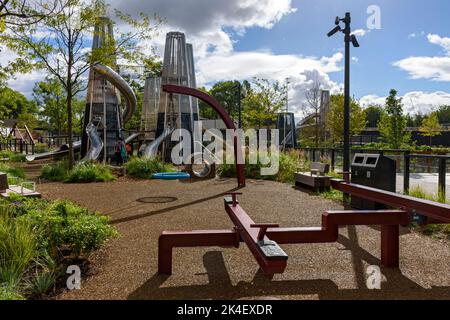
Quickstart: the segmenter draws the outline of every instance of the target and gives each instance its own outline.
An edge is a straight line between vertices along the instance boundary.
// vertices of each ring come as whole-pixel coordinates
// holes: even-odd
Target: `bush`
[[[15,194],[9,200],[0,200],[0,299],[20,299],[31,294],[38,295],[47,293],[54,285],[59,274],[64,271],[65,259],[79,259],[85,257],[100,247],[109,239],[118,235],[117,230],[108,224],[108,218],[97,213],[88,210],[68,201],[48,201],[40,199],[27,199]]]
[[[78,183],[101,182],[107,182],[116,180],[116,178],[109,168],[104,165],[92,163],[80,163],[75,166],[72,170],[68,172],[67,176],[64,181],[70,183]]]
[[[9,166],[3,163],[0,163],[0,172],[3,172],[8,174],[8,178],[13,177],[19,178],[21,179],[25,179],[25,174],[23,169]]]
[[[284,153],[280,153],[279,158],[279,169],[276,175],[261,176],[261,169],[270,165],[263,165],[259,158],[257,164],[250,164],[248,156],[246,159],[245,170],[244,172],[246,177],[252,179],[257,179],[270,180],[288,183],[294,182],[294,173],[300,171],[306,171],[309,166],[309,162],[305,158],[302,153],[295,151]],[[236,168],[235,164],[221,164],[218,169],[218,173],[220,177],[236,177]]]
[[[37,257],[37,235],[31,224],[27,221],[14,219],[4,207],[0,214],[0,283],[7,285],[8,288],[17,288],[23,276],[33,260]]]
[[[26,161],[26,157],[24,154],[20,153],[16,153],[12,151],[5,150],[0,152],[0,158],[5,159],[9,159],[10,162],[22,162]]]
[[[41,170],[40,178],[50,181],[63,181],[66,179],[68,172],[68,166],[67,162],[62,161],[55,164],[47,165],[43,166]]]
[[[139,158],[132,158],[123,166],[125,166],[127,174],[134,177],[142,179],[149,179],[153,174],[161,172],[171,172],[175,171],[172,165],[164,162],[158,158],[145,159]]]
[[[49,150],[49,148],[47,144],[43,143],[36,143],[34,147],[34,152],[37,153],[41,153],[48,152]]]

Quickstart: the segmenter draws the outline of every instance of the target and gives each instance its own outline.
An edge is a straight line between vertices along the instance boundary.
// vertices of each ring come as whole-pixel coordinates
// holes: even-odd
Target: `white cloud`
[[[450,81],[450,38],[441,36],[434,34],[430,34],[426,37],[430,43],[438,45],[443,48],[445,52],[445,56],[413,56],[394,62],[393,65],[409,73],[410,77],[413,79],[427,79],[437,81],[443,81],[445,82]]]
[[[352,34],[358,37],[363,37],[370,32],[370,30],[362,29],[357,29],[353,31]]]
[[[404,112],[411,114],[417,114],[419,113],[426,114],[434,110],[441,105],[450,105],[450,93],[439,91],[433,92],[413,91],[405,94],[402,101],[404,105]],[[380,97],[376,95],[368,95],[360,98],[360,103],[365,107],[371,104],[381,105],[385,104],[386,97]]]

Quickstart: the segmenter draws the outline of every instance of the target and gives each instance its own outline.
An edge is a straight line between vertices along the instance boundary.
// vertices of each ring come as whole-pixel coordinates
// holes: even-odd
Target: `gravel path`
[[[157,276],[157,241],[162,230],[222,229],[233,227],[223,208],[223,193],[231,191],[236,185],[235,180],[216,180],[193,183],[157,181],[139,181],[123,178],[116,182],[104,184],[69,185],[57,183],[42,184],[37,187],[44,197],[55,199],[69,199],[110,216],[112,222],[121,233],[120,238],[114,240],[92,257],[94,274],[83,280],[81,289],[61,294],[58,299],[252,299],[260,297],[272,297],[286,299],[450,299],[450,246],[422,235],[402,229],[400,270],[382,269],[384,277],[381,290],[367,290],[366,285],[366,268],[370,265],[379,265],[379,231],[370,227],[350,227],[341,229],[338,242],[333,244],[283,245],[283,249],[289,254],[288,266],[285,273],[269,279],[259,274],[257,264],[244,244],[239,249],[209,248],[175,249],[173,276]],[[343,208],[338,204],[294,189],[287,185],[273,182],[249,181],[239,202],[256,222],[275,222],[287,227],[300,226],[319,226],[322,213],[326,210]],[[144,203],[152,199],[147,197],[176,197],[168,203]]]

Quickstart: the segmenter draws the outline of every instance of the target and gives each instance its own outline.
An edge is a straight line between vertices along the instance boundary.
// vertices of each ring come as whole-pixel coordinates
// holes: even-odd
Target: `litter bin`
[[[388,157],[378,154],[365,154],[359,153],[354,156],[351,168],[351,183],[358,184],[387,191],[396,192],[396,161]],[[351,206],[358,209],[365,210],[381,210],[386,209],[385,205],[354,196],[351,196]]]

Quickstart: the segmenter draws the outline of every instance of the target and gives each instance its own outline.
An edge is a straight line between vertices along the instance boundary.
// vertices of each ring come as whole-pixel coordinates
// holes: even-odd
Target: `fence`
[[[383,150],[363,149],[351,148],[352,157],[356,153],[373,153],[385,155],[396,158],[397,162],[397,172],[403,173],[403,192],[408,194],[410,187],[411,173],[418,172],[428,172],[437,171],[438,175],[438,191],[444,199],[446,196],[446,175],[450,172],[450,168],[446,163],[450,159],[450,155],[416,154],[411,153],[409,150]],[[339,166],[342,166],[342,159],[343,149],[335,148],[300,148],[297,150],[303,150],[310,161],[323,161],[326,157],[330,161],[332,170]],[[437,167],[435,164],[437,161]]]

